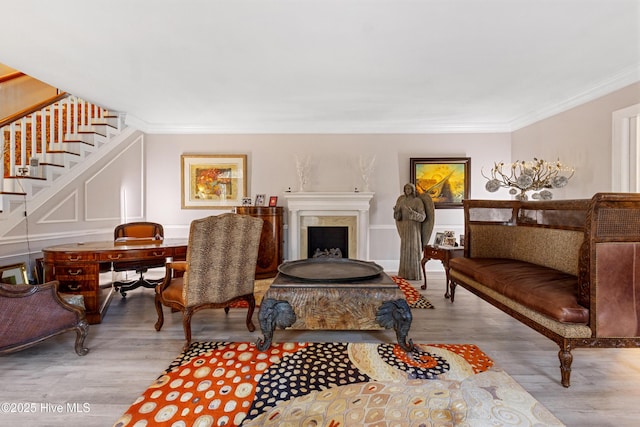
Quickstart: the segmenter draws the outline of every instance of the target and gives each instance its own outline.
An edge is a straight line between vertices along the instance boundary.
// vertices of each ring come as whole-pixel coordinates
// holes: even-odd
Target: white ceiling
[[[61,89],[127,114],[128,122],[149,132],[256,133],[359,133],[490,132],[511,131],[640,80],[640,0],[156,0],[113,0],[105,1],[69,0],[1,0],[0,61]]]

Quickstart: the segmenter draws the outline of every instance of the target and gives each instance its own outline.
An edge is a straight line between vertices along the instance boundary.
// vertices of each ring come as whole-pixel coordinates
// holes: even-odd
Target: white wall
[[[370,214],[370,258],[384,265],[396,269],[399,256],[399,240],[392,214],[392,208],[405,183],[409,181],[409,158],[414,157],[471,157],[471,198],[505,198],[484,190],[485,179],[481,175],[481,167],[487,169],[497,160],[511,159],[510,134],[374,135],[283,135],[145,135],[145,151],[147,198],[146,205],[147,219],[163,223],[167,237],[187,237],[190,220],[224,212],[219,210],[181,209],[180,176],[181,171],[180,154],[247,154],[248,184],[248,196],[262,194],[279,196],[279,205],[284,205],[283,192],[290,187],[292,191],[298,191],[295,156],[312,156],[311,180],[306,191],[353,191],[355,187],[362,188],[358,165],[360,155],[376,155],[375,169],[370,182],[370,189],[375,193]],[[463,233],[463,217],[461,209],[437,209],[435,232],[451,228],[458,234]]]
[[[640,102],[640,83],[636,83],[607,95],[521,129],[512,133],[512,150],[513,160],[530,160],[534,157],[552,160],[559,158],[563,163],[574,166],[576,170],[574,177],[565,188],[553,191],[554,197],[559,199],[582,198],[590,198],[594,193],[611,191],[612,115],[614,111],[636,104]]]
[[[86,241],[112,240],[114,227],[122,221],[123,217],[130,221],[140,220],[144,218],[143,196],[144,192],[144,136],[141,132],[126,133],[113,139],[99,150],[100,154],[92,154],[81,163],[75,166],[64,176],[56,180],[53,185],[53,196],[44,200],[24,200],[17,204],[15,213],[21,215],[24,211],[28,215],[15,226],[11,228],[4,222],[0,221],[0,266],[24,261],[31,269],[34,258],[41,257],[41,248],[64,243],[74,243]],[[126,189],[126,203],[122,204],[123,189]]]

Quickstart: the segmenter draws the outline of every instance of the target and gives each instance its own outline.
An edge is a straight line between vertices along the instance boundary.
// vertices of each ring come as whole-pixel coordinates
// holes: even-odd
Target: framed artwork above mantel
[[[243,154],[182,154],[181,159],[181,200],[183,209],[229,209],[242,204],[247,192],[246,166],[247,156]]]
[[[443,157],[441,158],[410,158],[410,182],[416,186],[416,190],[418,194],[427,194],[432,198],[435,208],[463,208],[462,201],[469,198],[470,190],[470,157]]]

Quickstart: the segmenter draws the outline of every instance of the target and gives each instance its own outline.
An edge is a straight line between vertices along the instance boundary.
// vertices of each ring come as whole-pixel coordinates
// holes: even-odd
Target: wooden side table
[[[447,247],[426,245],[423,249],[423,257],[421,260],[422,271],[424,279],[424,283],[421,287],[422,290],[427,289],[427,282],[425,268],[426,262],[432,259],[439,260],[441,261],[445,270],[446,278],[446,288],[445,299],[450,297],[449,263],[451,259],[464,256],[464,247]]]

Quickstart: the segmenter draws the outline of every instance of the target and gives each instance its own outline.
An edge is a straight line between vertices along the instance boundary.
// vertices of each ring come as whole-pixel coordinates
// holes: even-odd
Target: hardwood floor
[[[129,293],[126,300],[115,294],[102,325],[91,325],[86,343],[91,351],[84,357],[77,356],[73,349],[75,333],[67,333],[27,350],[0,357],[0,402],[15,403],[14,408],[34,409],[31,413],[6,413],[7,405],[3,405],[0,414],[0,425],[43,426],[111,426],[140,394],[182,350],[183,334],[180,314],[165,312],[165,324],[161,332],[156,332],[153,326],[156,319],[152,289],[139,289]],[[409,337],[419,343],[475,343],[538,400],[568,426],[636,426],[640,414],[640,349],[578,349],[573,351],[574,357],[571,388],[561,387],[557,345],[538,334],[461,288],[457,292],[455,305],[444,299],[444,276],[436,273],[428,275],[429,289],[423,292],[436,308],[432,310],[413,310],[414,320]],[[256,341],[261,332],[248,333],[244,325],[245,309],[234,309],[226,316],[223,310],[209,310],[195,314],[193,322],[194,340],[219,340]],[[393,331],[356,332],[292,331],[277,330],[274,341],[349,341],[372,342],[396,339]],[[412,282],[419,288],[419,282]]]

